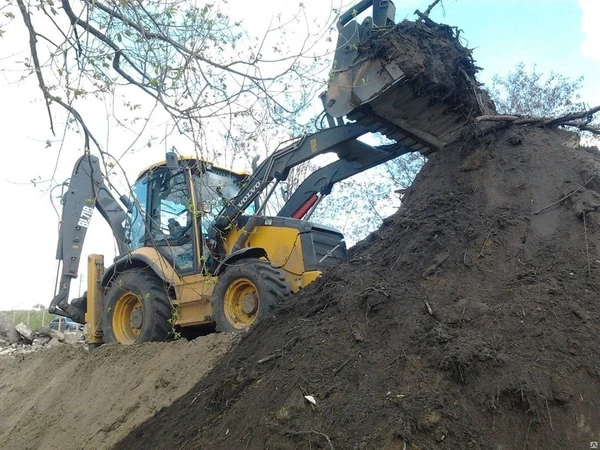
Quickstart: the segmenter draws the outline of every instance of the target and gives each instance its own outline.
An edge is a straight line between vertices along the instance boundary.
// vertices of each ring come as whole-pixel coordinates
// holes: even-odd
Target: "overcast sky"
[[[2,274],[3,293],[0,297],[0,310],[25,308],[37,303],[48,304],[53,295],[56,268],[55,253],[58,223],[58,217],[52,206],[45,186],[34,187],[29,181],[35,178],[48,179],[54,176],[58,180],[67,178],[81,150],[81,141],[75,136],[63,142],[55,142],[47,149],[45,141],[52,138],[45,109],[35,79],[18,81],[22,71],[22,62],[27,56],[27,37],[21,21],[15,20],[0,40],[0,124],[4,160],[0,166],[0,182],[4,208],[0,230],[4,239],[4,260]],[[433,19],[461,28],[467,46],[474,49],[474,56],[478,65],[484,68],[479,80],[489,83],[494,74],[507,75],[520,61],[545,73],[553,71],[571,78],[584,76],[582,96],[591,106],[600,105],[600,0],[444,0],[443,7],[437,6],[432,15]],[[270,15],[281,10],[294,10],[296,1],[230,0],[235,15],[243,20],[244,27],[259,29],[267,23]],[[98,252],[112,255],[113,250],[105,247],[110,232],[100,215],[95,214],[84,253]],[[164,159],[164,147],[146,148],[138,142],[132,146],[139,151],[127,157],[127,164],[137,170],[154,161]],[[412,18],[415,9],[425,10],[431,1],[397,1],[397,20]],[[314,17],[329,15],[330,1],[305,0],[305,4]],[[92,117],[100,126],[105,116],[101,108]],[[78,284],[71,289],[74,295],[78,295]],[[124,150],[131,142],[121,142]],[[177,148],[184,154],[186,148]],[[86,271],[83,263],[80,272]],[[107,134],[113,130],[103,130]]]

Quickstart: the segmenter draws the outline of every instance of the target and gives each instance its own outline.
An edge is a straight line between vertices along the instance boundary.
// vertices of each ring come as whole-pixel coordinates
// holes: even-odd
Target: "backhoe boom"
[[[64,196],[57,249],[56,259],[60,261],[61,270],[57,284],[57,291],[49,307],[49,312],[60,315],[70,317],[77,322],[84,323],[85,309],[85,301],[68,301],[71,280],[77,277],[80,260],[86,235],[94,210],[97,209],[109,224],[111,228],[121,254],[128,250],[128,246],[125,240],[127,215],[105,184],[98,158],[85,153],[75,164],[69,183],[68,189]],[[127,202],[126,198],[121,198],[122,202]]]
[[[231,202],[221,211],[214,226],[221,231],[227,228],[231,223],[235,223],[245,210],[264,190],[273,180],[281,181],[287,179],[290,169],[319,155],[332,152],[337,154],[340,159],[351,160],[358,156],[359,149],[348,143],[369,132],[355,122],[343,125],[324,129],[313,134],[302,137],[292,144],[275,152],[262,162],[250,177],[245,186]]]
[[[340,159],[313,172],[302,182],[277,214],[278,216],[302,219],[311,208],[307,207],[315,196],[321,196],[328,195],[335,184],[411,151],[407,148],[396,144],[386,146],[374,147],[357,140],[344,144],[353,149],[352,154],[357,156],[352,159]]]

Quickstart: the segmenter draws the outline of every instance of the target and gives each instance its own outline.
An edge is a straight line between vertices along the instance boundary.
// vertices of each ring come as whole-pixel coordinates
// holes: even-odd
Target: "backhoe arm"
[[[339,158],[350,161],[356,158],[361,149],[352,142],[358,137],[368,132],[363,127],[355,123],[351,123],[340,126],[325,129],[310,135],[301,138],[292,144],[275,152],[259,165],[247,181],[246,185],[230,203],[220,213],[215,223],[216,230],[224,231],[231,223],[235,224],[244,211],[273,180],[281,181],[287,179],[290,169],[319,155],[332,152],[337,154]]]
[[[411,151],[405,147],[397,144],[375,147],[356,140],[345,144],[352,148],[353,159],[340,159],[315,171],[304,180],[284,205],[277,215],[284,217],[292,217],[300,220],[311,210],[316,201],[318,196],[328,195],[331,191],[332,187],[337,183]]]
[[[57,283],[57,289],[49,307],[49,312],[60,315],[70,317],[77,322],[84,323],[86,302],[76,301],[69,303],[68,299],[71,280],[78,276],[78,270],[86,234],[94,211],[97,208],[110,226],[117,243],[120,254],[127,252],[128,248],[125,237],[126,231],[127,215],[105,184],[98,158],[85,153],[75,164],[63,202],[56,257],[60,262],[61,271]],[[128,200],[122,197],[121,201],[127,204]]]

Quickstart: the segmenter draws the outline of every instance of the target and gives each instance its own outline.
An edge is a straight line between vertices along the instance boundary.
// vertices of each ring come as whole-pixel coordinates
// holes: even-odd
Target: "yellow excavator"
[[[214,326],[220,331],[241,331],[270,313],[277,303],[314,281],[323,270],[341,260],[347,251],[340,231],[313,223],[306,219],[335,183],[408,151],[400,146],[372,147],[356,139],[368,132],[358,124],[344,124],[309,135],[272,154],[250,175],[242,175],[195,158],[181,158],[168,152],[166,160],[143,170],[133,185],[129,196],[116,199],[107,185],[97,157],[85,153],[77,162],[64,197],[57,255],[62,264],[58,290],[48,310],[87,324],[87,343],[94,344],[117,342],[128,344],[167,339],[173,327]],[[95,209],[109,222],[120,253],[111,266],[105,269],[102,255],[88,256],[87,291],[83,297],[68,301],[71,280],[77,276],[82,247],[89,224]],[[326,152],[334,152],[340,159],[313,172],[297,189],[275,216],[263,214],[268,198],[293,167]],[[257,199],[262,192],[263,201],[258,205]]]
[[[196,158],[183,158],[167,152],[166,160],[141,171],[128,196],[116,197],[106,183],[97,157],[85,153],[76,163],[64,198],[57,253],[60,269],[56,292],[48,310],[87,325],[86,342],[92,346],[108,343],[130,344],[168,339],[171,332],[192,327],[214,327],[218,331],[241,331],[269,315],[276,305],[318,278],[321,272],[344,258],[346,251],[343,235],[337,230],[310,222],[310,214],[335,183],[411,151],[427,153],[436,149],[440,140],[411,130],[409,125],[384,120],[371,105],[383,94],[403,85],[402,75],[396,70],[378,61],[368,61],[366,69],[360,54],[360,42],[373,29],[393,26],[394,6],[390,1],[361,1],[340,18],[338,47],[329,90],[322,95],[329,127],[302,137],[271,155],[249,175],[242,175]],[[88,256],[87,293],[69,302],[70,283],[77,276],[85,235],[95,210],[99,211],[111,228],[120,253],[107,268],[101,255]],[[314,172],[300,185],[276,215],[265,215],[267,200],[293,167],[324,153],[334,153],[338,159]],[[375,147],[360,141],[360,137],[372,131],[381,131],[396,140],[395,144]],[[373,6],[373,16],[358,24],[355,16]],[[348,114],[354,114],[354,122],[343,119]]]

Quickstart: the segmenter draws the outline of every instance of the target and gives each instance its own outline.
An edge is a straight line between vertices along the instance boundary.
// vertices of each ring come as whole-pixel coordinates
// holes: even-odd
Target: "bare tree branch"
[[[43,94],[50,122],[51,131],[55,135],[54,127],[50,105],[54,102],[61,106],[72,115],[83,129],[85,142],[85,149],[90,150],[90,139],[100,149],[99,144],[87,126],[81,115],[71,105],[66,103],[58,97],[51,94],[47,86],[43,77],[42,70],[37,51],[37,44],[36,33],[30,19],[29,13],[22,0],[17,0],[18,6],[29,34],[29,44],[32,57],[33,65],[35,71],[39,86]]]
[[[430,4],[424,13],[423,13],[418,10],[416,10],[414,14],[418,16],[420,20],[430,25],[436,25],[429,17],[429,15],[431,11],[441,0],[436,0],[431,4]]]
[[[37,52],[37,44],[36,33],[29,16],[29,13],[22,0],[17,0],[17,4],[22,15],[24,22],[29,34],[29,45],[35,73],[38,80],[38,84],[43,94],[49,118],[51,132],[55,135],[53,120],[50,108],[50,103],[51,97],[46,86],[41,69],[41,66]]]
[[[423,14],[423,15],[428,17],[433,8],[439,3],[440,3],[441,0],[436,0],[431,4],[430,4]]]

